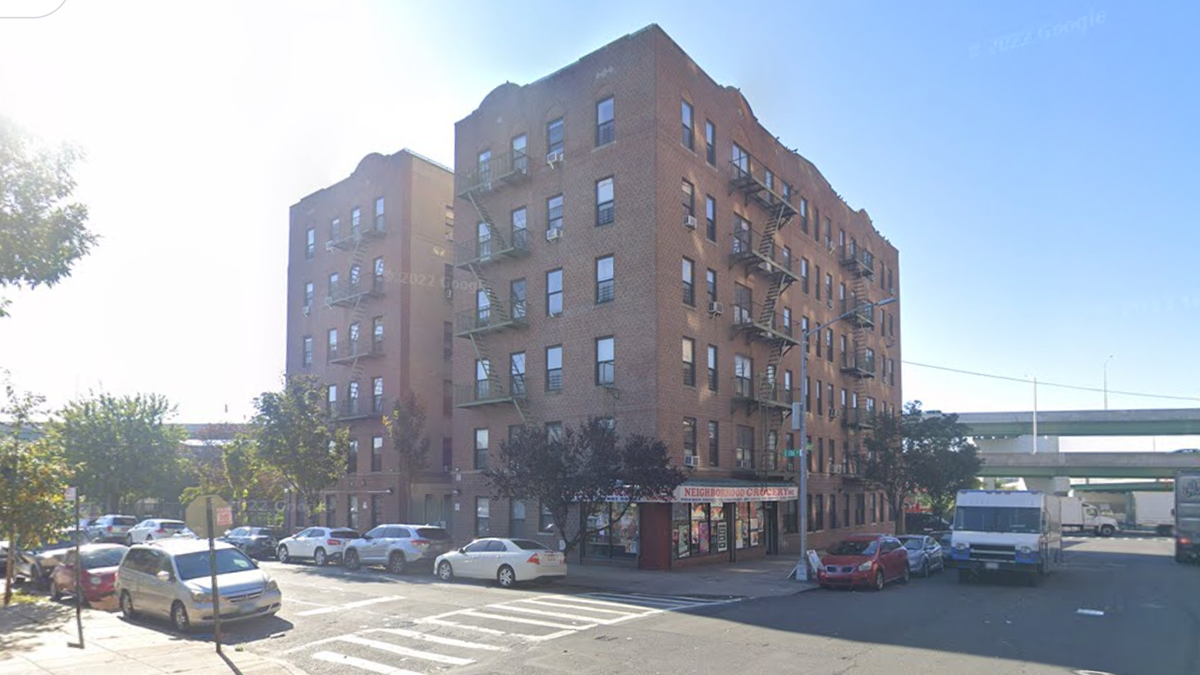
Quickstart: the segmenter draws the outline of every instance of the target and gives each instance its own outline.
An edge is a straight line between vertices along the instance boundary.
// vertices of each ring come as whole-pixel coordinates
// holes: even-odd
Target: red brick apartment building
[[[446,350],[451,307],[446,275],[452,228],[453,174],[448,168],[405,149],[389,156],[373,153],[362,159],[352,176],[303,198],[290,208],[286,373],[318,375],[325,388],[329,410],[350,427],[352,443],[347,475],[326,494],[321,524],[353,527],[364,531],[377,523],[402,521],[445,522],[452,507],[448,468],[450,456],[450,355]],[[425,404],[431,449],[428,472],[415,478],[411,495],[407,496],[391,441],[381,420],[411,389]]]
[[[807,405],[810,440],[810,546],[821,547],[850,532],[887,530],[882,495],[867,490],[852,459],[877,415],[900,407],[898,302],[878,309],[866,304],[898,295],[898,252],[873,226],[866,212],[848,207],[811,162],[783,146],[758,120],[738,89],[713,82],[663,30],[651,24],[530,85],[499,85],[456,127],[455,262],[457,281],[479,284],[480,291],[455,297],[454,519],[458,538],[470,533],[555,538],[537,503],[508,503],[491,496],[480,472],[515,424],[546,425],[549,434],[593,416],[611,417],[619,433],[642,433],[660,438],[689,477],[670,503],[639,504],[591,538],[581,550],[585,562],[611,561],[661,569],[798,552],[795,469],[784,449],[799,447],[789,419],[793,401]],[[862,305],[866,306],[811,339],[808,383],[799,382],[801,333]]]

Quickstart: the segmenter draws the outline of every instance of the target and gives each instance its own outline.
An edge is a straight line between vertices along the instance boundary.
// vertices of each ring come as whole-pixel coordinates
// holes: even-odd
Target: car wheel
[[[119,598],[120,609],[123,617],[127,620],[131,621],[137,618],[137,614],[132,599],[128,591],[122,591]]]
[[[314,553],[314,563],[318,566],[325,566],[327,563],[327,554],[323,548],[318,548]]]
[[[358,554],[355,550],[352,549],[344,553],[344,564],[346,568],[353,571],[358,570],[361,566]]]
[[[30,573],[31,577],[30,582],[36,587],[40,587],[45,580],[43,572],[39,564],[35,563],[30,567]]]
[[[171,623],[176,632],[183,634],[190,632],[191,628],[190,620],[186,609],[181,602],[177,601],[172,605],[170,615]]]
[[[399,575],[404,574],[407,570],[407,562],[403,553],[399,552],[394,552],[389,556],[388,565],[388,571],[393,574]]]
[[[127,546],[132,546],[134,543],[132,536],[127,534],[125,538],[125,542]]]
[[[930,564],[927,558],[923,563],[921,573],[922,578],[929,578],[931,574]]]
[[[503,565],[498,569],[497,576],[497,583],[504,588],[512,588],[516,582],[515,572],[509,565]]]
[[[442,581],[449,582],[453,580],[454,576],[452,565],[447,561],[442,561],[438,566],[437,571],[437,575]]]
[[[280,545],[277,550],[277,557],[278,561],[284,564],[287,564],[291,562],[288,549],[286,545]]]
[[[63,595],[57,584],[51,581],[50,594],[50,599],[55,602],[59,602],[63,599]]]
[[[1101,537],[1110,537],[1114,535],[1115,529],[1112,525],[1106,525],[1100,526],[1099,533]]]
[[[874,583],[872,587],[876,591],[883,591],[885,584],[885,579],[882,570],[878,570],[875,577]]]
[[[910,580],[911,576],[910,571],[906,563],[903,569],[902,574],[899,580],[901,584],[908,584]]]

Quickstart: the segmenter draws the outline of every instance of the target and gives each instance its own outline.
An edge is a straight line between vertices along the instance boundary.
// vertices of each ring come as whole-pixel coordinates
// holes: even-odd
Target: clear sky
[[[181,421],[239,420],[251,413],[253,396],[278,385],[283,366],[287,206],[350,173],[364,154],[407,148],[450,164],[454,127],[496,84],[535,80],[624,34],[657,22],[718,82],[739,86],[766,127],[817,165],[853,207],[864,208],[901,253],[903,396],[946,411],[1031,409],[1033,385],[933,370],[917,363],[1102,390],[1106,365],[1111,409],[1200,406],[1200,278],[1197,274],[1200,119],[1200,3],[1012,2],[899,3],[623,2],[570,7],[560,2],[66,2],[54,15],[36,20],[0,19],[0,112],[48,138],[74,140],[89,153],[77,176],[101,244],[55,289],[13,293],[12,318],[0,320],[0,361],[22,387],[43,392],[54,406],[90,389],[160,392],[179,404]],[[1036,392],[1042,409],[1100,409],[1104,393],[1040,386]],[[1136,397],[1118,391],[1177,397]]]

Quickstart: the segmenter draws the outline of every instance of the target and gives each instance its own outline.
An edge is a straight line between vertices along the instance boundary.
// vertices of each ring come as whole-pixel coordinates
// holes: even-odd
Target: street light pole
[[[1107,372],[1107,367],[1108,363],[1114,356],[1110,354],[1104,362],[1103,369],[1103,392],[1104,410],[1108,410],[1108,395]]]
[[[807,358],[810,334],[816,333],[820,340],[820,332],[827,327],[855,313],[860,312],[863,306],[869,306],[873,315],[876,308],[896,302],[896,298],[892,297],[876,303],[862,303],[823,324],[815,326],[806,331],[801,331],[800,378],[802,393],[801,402],[793,407],[793,428],[798,428],[799,442],[802,449],[797,458],[798,464],[797,470],[798,500],[797,508],[799,524],[800,546],[799,560],[794,572],[794,578],[798,581],[809,581],[809,565],[807,559],[807,526],[808,522],[807,503],[807,460],[809,451],[806,432],[808,391],[807,368]],[[799,423],[794,422],[797,406],[799,410]]]

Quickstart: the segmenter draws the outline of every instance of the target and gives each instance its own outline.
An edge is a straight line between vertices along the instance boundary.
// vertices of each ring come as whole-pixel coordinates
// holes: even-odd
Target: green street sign
[[[801,456],[801,449],[784,449],[784,458],[796,458]]]

